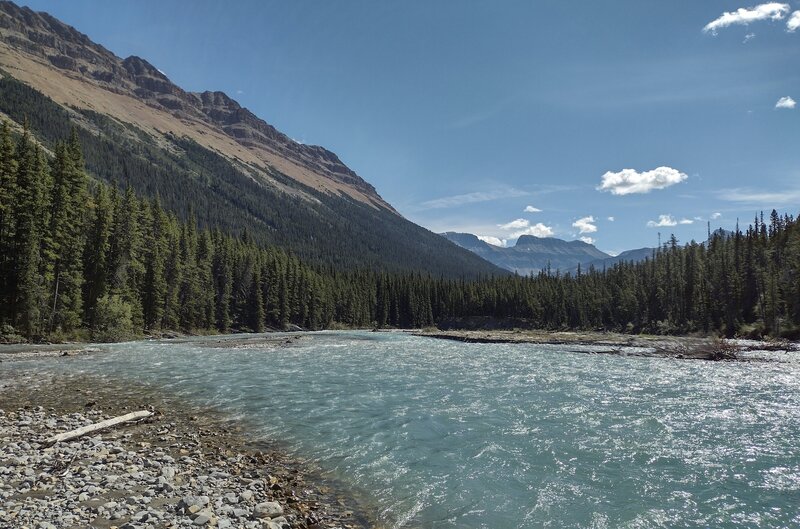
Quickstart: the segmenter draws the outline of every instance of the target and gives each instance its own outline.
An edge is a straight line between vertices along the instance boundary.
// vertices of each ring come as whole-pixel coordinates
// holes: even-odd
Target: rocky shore
[[[293,460],[278,450],[252,444],[243,428],[210,410],[195,409],[144,387],[135,388],[108,380],[89,377],[58,377],[36,374],[19,374],[11,380],[0,380],[0,527],[41,528],[91,527],[96,528],[195,527],[287,529],[358,528],[377,527],[352,498],[341,495],[302,461]],[[153,417],[50,446],[44,441],[53,435],[139,409],[152,409]]]
[[[631,335],[616,333],[583,331],[585,332],[520,330],[423,330],[412,332],[416,336],[472,343],[546,344],[550,345],[577,346],[573,352],[629,356],[662,357],[693,360],[732,360],[743,359],[742,354],[754,351],[795,351],[800,350],[797,343],[785,341],[728,340],[704,337],[680,336]]]

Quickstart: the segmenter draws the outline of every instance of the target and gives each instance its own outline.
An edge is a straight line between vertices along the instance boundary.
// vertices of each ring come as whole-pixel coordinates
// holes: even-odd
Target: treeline
[[[674,236],[649,259],[637,263],[623,262],[602,270],[590,269],[572,276],[544,272],[532,277],[493,278],[476,282],[433,282],[431,288],[439,292],[432,297],[433,319],[438,323],[448,320],[489,317],[541,329],[582,329],[607,330],[632,333],[683,334],[696,332],[731,336],[800,338],[800,223],[790,215],[781,216],[773,210],[767,222],[760,214],[744,232],[738,228],[733,232],[716,231],[703,243],[693,242],[680,247]]]
[[[121,339],[164,330],[203,331],[258,331],[295,325],[313,330],[336,326],[409,328],[484,319],[543,329],[594,329],[667,334],[697,332],[731,335],[797,336],[800,323],[800,227],[794,218],[773,213],[767,222],[760,216],[743,232],[710,234],[708,242],[679,246],[674,237],[648,260],[565,276],[544,272],[532,277],[506,276],[456,280],[419,273],[395,273],[308,265],[283,250],[258,242],[245,231],[239,238],[199,227],[190,213],[185,221],[163,208],[159,199],[139,199],[130,187],[123,191],[88,179],[78,138],[74,132],[47,155],[26,130],[14,138],[7,123],[0,132],[0,323],[3,335],[18,334],[30,339],[54,338]]]
[[[26,129],[15,143],[7,122],[0,133],[0,318],[5,334],[18,333],[28,338],[71,337],[87,329],[95,340],[119,339],[139,335],[145,330],[177,329],[190,330],[262,330],[265,326],[284,327],[291,323],[310,328],[325,328],[335,318],[328,285],[322,276],[278,248],[258,248],[246,235],[236,240],[217,231],[198,230],[195,222],[182,222],[161,207],[158,200],[139,200],[130,189],[123,193],[102,184],[91,185],[84,168],[80,145],[74,132],[69,141],[57,143],[52,157],[47,157]]]

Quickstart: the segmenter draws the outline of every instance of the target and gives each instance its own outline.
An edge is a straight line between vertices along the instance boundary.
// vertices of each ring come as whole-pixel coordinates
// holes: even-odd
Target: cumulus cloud
[[[796,105],[796,101],[792,98],[787,96],[781,98],[776,102],[775,107],[777,109],[794,109]]]
[[[677,222],[675,218],[668,214],[664,215],[659,215],[659,220],[655,221],[651,220],[647,222],[647,227],[669,227],[676,226]]]
[[[498,225],[499,228],[503,230],[508,230],[524,228],[528,227],[531,223],[525,219],[520,218],[512,221],[508,223]]]
[[[482,241],[495,246],[502,247],[506,247],[506,240],[491,236],[486,236],[478,235],[477,238]]]
[[[572,227],[578,229],[580,234],[597,232],[597,226],[594,224],[595,220],[593,216],[587,216],[577,220],[573,222]]]
[[[537,237],[550,237],[554,235],[554,231],[553,228],[542,223],[538,223],[530,226],[522,230],[511,233],[509,236],[510,239],[514,239],[519,237],[523,235],[533,235]]]
[[[722,215],[721,213],[717,212],[713,213],[711,213],[713,214],[709,217],[713,220],[719,219]]]
[[[694,220],[685,218],[678,220],[670,214],[666,214],[662,215],[659,215],[658,221],[651,220],[647,222],[647,227],[673,227],[678,225],[682,225],[693,224]]]
[[[724,12],[721,16],[707,24],[702,30],[715,36],[719,30],[734,25],[747,25],[753,22],[768,20],[780,20],[784,18],[790,10],[789,4],[774,2],[770,2],[747,8],[740,8],[732,12]]]
[[[609,222],[613,222],[615,221],[615,217],[614,216],[611,216],[607,217],[607,219]]]
[[[594,244],[595,241],[596,240],[591,237],[585,236],[583,236],[578,239],[588,244]]]
[[[787,22],[787,32],[793,32],[800,28],[800,10],[798,10],[793,12]]]
[[[514,239],[522,235],[533,235],[539,237],[551,237],[554,233],[553,228],[540,222],[533,225],[528,220],[519,218],[505,224],[498,225],[499,228],[503,230],[516,230],[509,234],[508,239]]]
[[[618,172],[606,172],[602,177],[601,184],[597,189],[601,191],[609,191],[615,195],[623,195],[639,193],[648,193],[653,190],[666,188],[686,180],[688,175],[670,167],[663,166],[649,171],[639,172],[633,169],[624,169]]]
[[[542,211],[542,210],[531,205],[528,205],[524,210],[524,212],[533,213],[543,212]]]

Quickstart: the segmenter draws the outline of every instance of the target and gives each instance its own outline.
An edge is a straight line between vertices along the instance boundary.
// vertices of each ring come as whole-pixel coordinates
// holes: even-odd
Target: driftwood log
[[[136,411],[99,422],[53,436],[44,442],[47,447],[59,442],[67,441],[81,437],[85,435],[109,428],[117,425],[149,417],[154,414],[149,411]]]

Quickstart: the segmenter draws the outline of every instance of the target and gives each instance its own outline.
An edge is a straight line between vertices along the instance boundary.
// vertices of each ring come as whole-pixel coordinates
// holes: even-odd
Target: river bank
[[[58,376],[20,372],[0,383],[0,518],[16,527],[80,527],[112,528],[208,526],[280,529],[365,528],[376,526],[357,501],[320,476],[308,463],[291,458],[276,448],[252,441],[242,423],[234,422],[211,410],[195,408],[149,387],[90,376]],[[147,419],[47,447],[43,441],[52,435],[133,411],[150,409],[155,414]]]
[[[471,343],[539,344],[573,346],[581,346],[572,352],[634,356],[705,360],[736,360],[744,353],[755,351],[795,351],[800,350],[797,343],[785,341],[729,340],[704,337],[680,336],[632,335],[618,333],[583,331],[491,330],[427,330],[411,331],[414,336]]]

